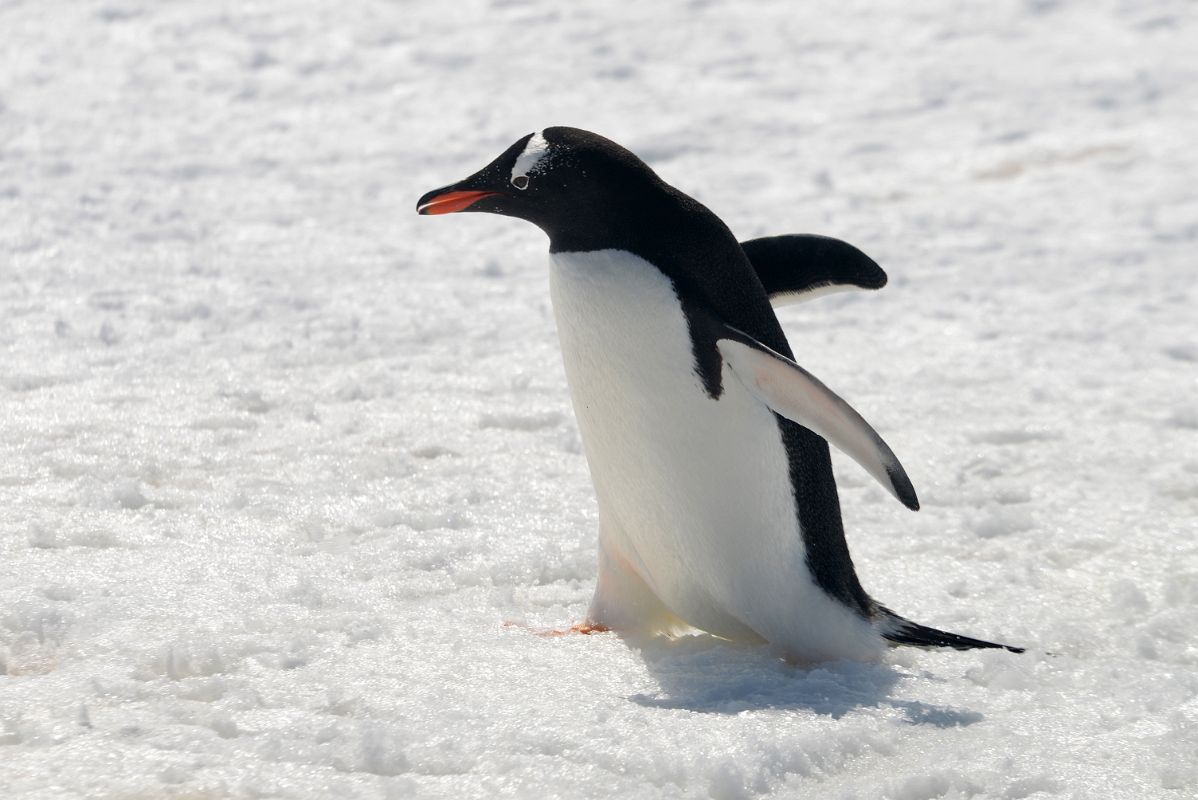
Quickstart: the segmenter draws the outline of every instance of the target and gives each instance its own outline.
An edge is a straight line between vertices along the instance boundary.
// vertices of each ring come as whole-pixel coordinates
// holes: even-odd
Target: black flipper
[[[886,640],[894,645],[905,645],[919,647],[953,648],[958,650],[979,649],[1004,649],[1014,653],[1025,653],[1024,648],[989,642],[942,631],[915,623],[900,616],[880,605],[877,610],[881,617],[877,622],[878,628]]]
[[[878,264],[856,247],[838,239],[812,234],[794,234],[755,239],[740,243],[774,305],[803,301],[822,289],[834,290],[852,287],[875,290],[887,284],[887,276]]]

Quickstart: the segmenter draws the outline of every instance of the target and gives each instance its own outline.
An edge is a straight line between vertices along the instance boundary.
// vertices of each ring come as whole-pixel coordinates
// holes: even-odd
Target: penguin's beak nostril
[[[498,192],[488,191],[449,191],[437,190],[427,194],[418,201],[417,213],[423,215],[432,215],[452,213],[465,210],[482,199],[500,194]]]

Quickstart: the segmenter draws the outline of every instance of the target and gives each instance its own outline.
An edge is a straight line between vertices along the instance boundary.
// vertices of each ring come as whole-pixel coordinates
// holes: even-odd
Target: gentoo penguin
[[[847,243],[824,237],[784,236],[739,243],[723,222],[704,206],[666,183],[630,151],[596,134],[569,127],[552,127],[523,137],[475,175],[422,196],[418,213],[485,212],[518,217],[539,226],[550,238],[551,295],[571,396],[599,503],[599,574],[586,625],[640,635],[697,629],[732,640],[771,643],[793,660],[877,659],[887,643],[930,647],[1019,649],[932,629],[904,619],[870,598],[859,582],[846,544],[828,442],[847,453],[908,508],[919,508],[913,486],[890,448],[854,409],[798,364],[771,306],[839,287],[882,287],[887,277],[871,259]]]

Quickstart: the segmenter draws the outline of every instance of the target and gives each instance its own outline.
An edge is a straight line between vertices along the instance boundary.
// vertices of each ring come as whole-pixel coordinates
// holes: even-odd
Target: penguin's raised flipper
[[[793,234],[761,238],[743,242],[741,246],[765,288],[774,307],[805,301],[829,293],[857,288],[876,290],[887,284],[887,275],[878,264],[856,247],[838,239],[812,234]]]
[[[892,450],[858,412],[815,377],[790,359],[772,350],[741,331],[724,325],[725,336],[717,339],[716,346],[724,361],[753,395],[775,413],[801,425],[821,436],[851,457],[908,508],[918,511],[919,503],[911,482]]]

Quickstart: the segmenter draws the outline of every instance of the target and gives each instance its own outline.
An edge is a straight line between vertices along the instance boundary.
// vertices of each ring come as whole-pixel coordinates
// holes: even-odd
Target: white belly
[[[770,641],[803,658],[868,657],[877,652],[878,638],[869,625],[821,591],[811,580],[789,479],[788,462],[774,415],[751,395],[726,367],[720,399],[709,398],[696,374],[686,318],[670,281],[647,261],[621,250],[551,255],[551,292],[568,381],[599,503],[602,551],[634,572],[670,612],[692,626],[728,638]]]

